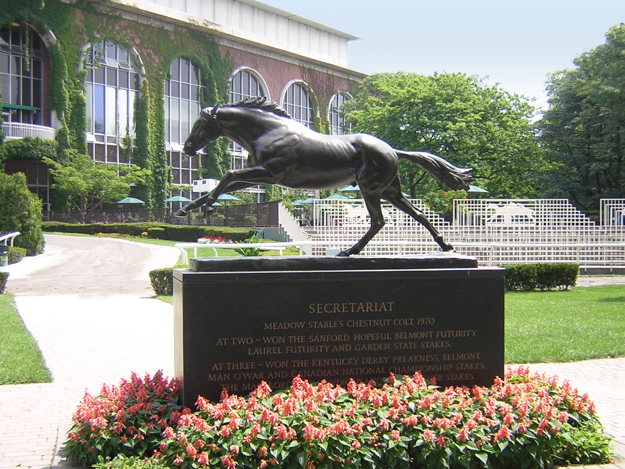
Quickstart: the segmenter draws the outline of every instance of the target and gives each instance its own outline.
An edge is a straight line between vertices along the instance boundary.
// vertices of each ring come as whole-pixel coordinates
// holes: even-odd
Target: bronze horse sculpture
[[[382,140],[366,134],[356,134],[336,136],[319,134],[293,119],[277,104],[264,98],[250,98],[233,104],[203,109],[184,145],[184,153],[192,157],[200,149],[221,136],[229,138],[247,150],[249,154],[246,169],[228,170],[211,192],[191,202],[176,212],[175,216],[185,216],[187,212],[205,204],[208,211],[220,195],[261,184],[271,184],[293,189],[330,189],[351,184],[358,184],[370,216],[371,227],[355,245],[337,254],[343,256],[358,254],[385,224],[381,204],[382,198],[412,217],[429,231],[443,251],[453,250],[422,212],[413,206],[402,194],[398,173],[399,159],[407,160],[434,176],[437,180],[453,189],[467,189],[472,179],[469,168],[457,168],[439,156],[426,152],[404,151],[394,149]]]

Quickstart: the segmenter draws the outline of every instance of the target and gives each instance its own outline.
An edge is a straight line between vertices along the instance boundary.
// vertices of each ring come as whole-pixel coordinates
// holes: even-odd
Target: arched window
[[[234,103],[250,97],[266,96],[267,93],[258,77],[249,70],[239,70],[232,78],[230,84],[230,102]],[[229,147],[232,155],[232,169],[240,169],[244,167],[247,156],[247,152],[238,144],[231,142]]]
[[[189,157],[182,152],[182,146],[190,132],[194,122],[199,116],[201,109],[201,95],[204,84],[202,80],[199,67],[188,59],[182,58],[176,58],[171,64],[168,78],[165,83],[165,111],[166,143],[168,160],[172,173],[172,184],[192,184],[193,179],[198,179],[198,160],[200,154],[196,157]]]
[[[95,161],[119,164],[129,164],[127,153],[120,148],[125,136],[135,138],[135,108],[140,88],[140,77],[139,70],[127,51],[112,41],[107,40],[94,43],[87,55],[86,64],[87,69],[86,84],[87,116],[87,139],[89,146],[89,153]]]
[[[342,93],[337,93],[331,99],[328,111],[328,119],[330,123],[330,131],[331,135],[343,135],[349,132],[348,124],[346,123],[345,116],[342,109],[345,102],[349,100],[349,97]]]
[[[308,91],[301,83],[293,83],[288,88],[284,96],[282,107],[296,120],[310,128],[313,128],[313,122],[314,110],[312,100]]]
[[[0,32],[0,92],[2,96],[2,113],[4,122],[40,125],[49,125],[43,115],[43,88],[44,68],[43,63],[44,45],[39,35],[26,25],[13,23],[10,27],[2,28]]]

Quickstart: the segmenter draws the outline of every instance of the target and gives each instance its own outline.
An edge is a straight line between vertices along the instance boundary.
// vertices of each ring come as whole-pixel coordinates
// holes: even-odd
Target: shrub
[[[72,419],[72,427],[69,432],[66,446],[68,457],[73,463],[85,466],[94,464],[100,459],[122,455],[141,458],[152,455],[159,446],[162,433],[168,426],[176,422],[181,413],[178,404],[178,393],[176,383],[163,377],[162,372],[158,372],[152,377],[146,374],[143,380],[133,373],[130,380],[122,380],[119,386],[108,386],[104,385],[99,396],[93,398],[89,393],[85,393],[84,397]]]
[[[541,290],[566,289],[575,286],[579,271],[579,265],[571,263],[540,263],[538,264],[525,264],[509,265],[505,266],[505,285],[508,290],[512,290],[531,291],[537,289]]]
[[[179,225],[171,225],[163,223],[118,223],[106,224],[102,223],[88,224],[79,224],[59,222],[43,222],[43,230],[49,232],[60,232],[90,234],[107,233],[107,234],[116,233],[139,236],[145,231],[149,234],[151,230],[158,234],[158,239],[163,239],[181,242],[196,242],[198,238],[207,237],[215,238],[220,237],[233,241],[242,241],[251,237],[257,232],[253,229],[228,227],[214,227]]]
[[[35,255],[43,252],[44,241],[42,230],[42,204],[39,198],[28,189],[26,177],[23,173],[8,175],[0,171],[0,232],[13,232],[17,231],[21,233],[14,241],[14,246],[25,248],[28,255]]]
[[[154,239],[164,239],[165,233],[165,228],[161,227],[150,227],[152,228],[148,228],[147,233],[148,233],[148,237]]]
[[[506,381],[497,378],[492,387],[452,388],[441,390],[427,384],[419,373],[396,380],[393,374],[383,387],[351,381],[346,389],[323,381],[316,386],[295,377],[291,389],[273,393],[264,382],[247,399],[223,394],[221,402],[213,404],[200,397],[197,402],[198,412],[174,408],[175,398],[167,403],[168,417],[155,413],[157,403],[130,411],[136,404],[115,393],[103,401],[86,398],[76,414],[69,442],[73,454],[86,455],[80,462],[95,461],[94,448],[110,448],[114,441],[128,455],[131,449],[140,449],[147,455],[146,440],[135,440],[140,428],[151,437],[149,422],[162,428],[162,438],[150,439],[149,449],[156,449],[153,456],[166,467],[287,468],[326,468],[351,466],[365,468],[454,467],[476,468],[533,467],[607,462],[610,458],[609,441],[595,415],[594,405],[586,395],[582,396],[567,383],[559,385],[556,379],[537,374],[530,376],[528,367],[520,367],[506,372]],[[130,428],[126,423],[129,415],[136,415]],[[111,449],[105,454],[112,455],[116,452]]]
[[[8,263],[10,264],[14,264],[20,262],[27,254],[27,252],[25,248],[18,247],[14,246],[9,247],[8,256]]]
[[[169,296],[173,295],[173,269],[187,267],[186,265],[180,265],[180,264],[172,267],[153,270],[149,272],[150,282],[153,289],[156,295],[165,295]]]
[[[6,286],[9,275],[9,273],[7,272],[0,271],[0,294],[3,294],[5,291]]]

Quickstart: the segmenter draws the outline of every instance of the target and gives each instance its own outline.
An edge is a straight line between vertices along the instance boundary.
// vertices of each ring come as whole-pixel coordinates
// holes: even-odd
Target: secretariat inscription
[[[418,371],[441,386],[456,385],[490,385],[495,377],[503,375],[503,275],[499,269],[461,269],[452,271],[428,272],[412,271],[390,272],[344,272],[340,274],[256,272],[252,275],[202,273],[183,271],[176,273],[176,374],[184,379],[184,397],[191,406],[200,394],[215,401],[225,387],[230,393],[247,394],[263,380],[274,389],[288,388],[296,375],[313,382],[325,380],[344,387],[352,378],[358,381],[383,380],[391,373],[411,375]]]

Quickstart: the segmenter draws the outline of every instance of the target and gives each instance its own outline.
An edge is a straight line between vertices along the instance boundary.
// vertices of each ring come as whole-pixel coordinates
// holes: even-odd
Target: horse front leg
[[[346,257],[360,253],[362,250],[375,235],[382,229],[385,224],[385,222],[380,203],[380,197],[376,195],[363,195],[364,200],[370,215],[371,223],[370,229],[365,234],[355,245],[341,252],[336,256],[342,257]]]
[[[184,217],[191,211],[203,205],[209,197],[210,193],[202,196],[192,201],[183,207],[178,210],[174,215],[174,217]]]
[[[259,184],[271,184],[275,183],[276,179],[272,174],[263,167],[260,166],[256,167],[248,168],[237,170],[231,170],[227,171],[215,188],[209,193],[196,199],[180,209],[174,216],[185,216],[188,212],[201,206],[206,205],[207,214],[213,204],[217,201],[218,197],[224,193],[240,190]]]

